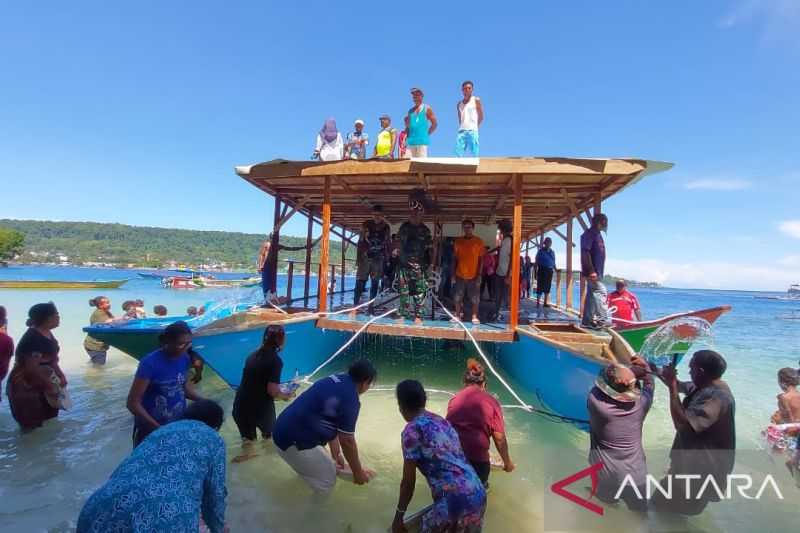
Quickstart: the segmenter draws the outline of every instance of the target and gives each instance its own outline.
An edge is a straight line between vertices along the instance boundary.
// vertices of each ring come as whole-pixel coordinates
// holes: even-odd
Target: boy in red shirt
[[[616,282],[616,290],[608,295],[607,302],[609,309],[615,307],[616,309],[613,313],[613,318],[629,321],[634,321],[634,314],[636,321],[642,321],[642,317],[639,303],[637,297],[631,292],[627,290],[626,282],[619,278]]]

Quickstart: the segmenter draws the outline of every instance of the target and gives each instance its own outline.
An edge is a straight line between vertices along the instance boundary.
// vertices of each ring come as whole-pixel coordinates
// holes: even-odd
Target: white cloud
[[[791,237],[795,238],[800,239],[800,220],[786,220],[779,224],[779,228],[781,232]]]
[[[785,291],[789,285],[798,282],[800,275],[795,265],[786,262],[800,261],[800,257],[789,256],[773,265],[767,264],[763,265],[735,264],[724,262],[673,262],[654,259],[644,259],[630,260],[609,258],[605,269],[607,273],[641,281],[655,281],[666,286],[692,288]]]
[[[796,267],[800,268],[800,255],[790,255],[782,258],[778,260],[778,264],[789,267]]]
[[[751,185],[751,182],[741,179],[701,179],[686,183],[685,188],[691,190],[733,191],[748,189]]]
[[[751,23],[757,24],[763,41],[768,43],[785,42],[796,45],[797,41],[796,36],[800,28],[800,3],[796,0],[737,0],[732,9],[720,19],[719,25],[724,28],[732,28]]]

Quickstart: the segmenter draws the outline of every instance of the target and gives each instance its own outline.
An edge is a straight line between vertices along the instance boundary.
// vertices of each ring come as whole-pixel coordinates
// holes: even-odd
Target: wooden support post
[[[345,287],[346,263],[347,240],[343,239],[341,241],[341,251],[340,274],[340,284],[339,290],[344,291]],[[344,227],[342,230],[344,235],[345,232]]]
[[[562,269],[556,269],[556,305],[561,307],[562,301],[561,281],[562,275]]]
[[[594,215],[601,214],[602,212],[602,194],[603,193],[599,192],[595,194],[594,203]]]
[[[319,285],[318,290],[318,311],[322,312],[327,311],[328,307],[327,297],[328,295],[328,279],[327,279],[329,263],[330,239],[331,211],[331,196],[330,192],[331,184],[331,176],[325,176],[324,181],[324,193],[322,211],[322,233],[320,263]]]
[[[565,300],[567,309],[571,309],[573,305],[573,249],[569,244],[573,242],[573,220],[571,217],[567,222],[567,229],[566,240],[567,244],[566,251],[566,276],[565,280],[566,290]]]
[[[334,300],[334,294],[337,292],[336,287],[336,265],[332,264],[330,266],[330,277],[331,285],[330,292],[331,304]]]
[[[309,301],[310,282],[311,266],[311,253],[312,233],[314,220],[311,211],[309,211],[308,220],[305,261],[304,266],[304,307],[308,309]]]
[[[587,288],[587,280],[581,272],[580,277],[580,293],[579,312],[582,318],[583,314],[584,307]]]
[[[508,327],[511,331],[515,331],[519,321],[520,289],[520,266],[519,255],[521,247],[522,215],[522,179],[521,175],[514,175],[514,197],[513,228],[512,239],[510,273],[512,277],[510,285],[510,296],[509,294],[510,309]]]
[[[270,262],[270,283],[276,294],[277,294],[277,288],[278,260],[280,252],[280,216],[281,202],[280,197],[276,194],[275,198],[273,227],[270,251],[268,258]]]
[[[287,273],[288,278],[287,281],[286,298],[289,303],[292,299],[292,295],[294,268],[294,261],[289,260],[288,264],[288,268]]]

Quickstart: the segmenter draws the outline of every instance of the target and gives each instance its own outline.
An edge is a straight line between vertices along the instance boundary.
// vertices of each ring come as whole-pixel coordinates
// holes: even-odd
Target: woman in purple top
[[[471,533],[481,531],[486,504],[486,493],[482,483],[464,455],[456,431],[445,419],[425,410],[426,394],[421,383],[414,380],[405,380],[397,385],[396,392],[401,415],[408,422],[402,433],[402,444],[404,463],[398,506],[392,525],[393,533],[406,531],[403,518],[408,505],[414,494],[417,468],[424,475],[430,487],[434,503],[422,518],[422,531],[433,532]]]
[[[160,427],[181,417],[186,407],[186,399],[197,400],[202,399],[195,391],[187,375],[191,362],[189,353],[193,353],[191,349],[192,337],[190,328],[184,321],[178,321],[167,326],[159,339],[162,347],[143,358],[140,362],[127,399],[127,407],[134,416],[133,446],[138,446],[145,437]]]

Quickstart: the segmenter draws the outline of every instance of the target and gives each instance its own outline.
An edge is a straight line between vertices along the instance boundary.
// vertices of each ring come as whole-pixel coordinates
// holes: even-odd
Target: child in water
[[[778,383],[783,392],[777,395],[778,410],[773,415],[771,421],[776,424],[800,423],[800,391],[796,390],[800,379],[796,370],[791,368],[781,368],[778,373]]]

